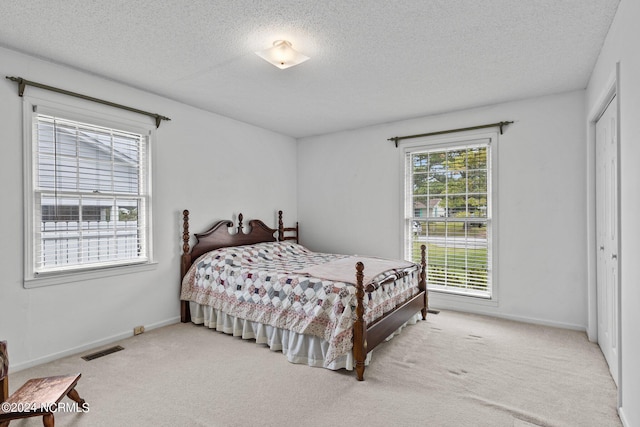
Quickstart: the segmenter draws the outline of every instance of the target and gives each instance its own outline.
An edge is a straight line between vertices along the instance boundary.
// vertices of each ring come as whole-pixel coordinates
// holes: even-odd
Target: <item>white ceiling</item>
[[[2,0],[0,7],[0,45],[77,68],[213,112],[294,137],[304,137],[528,97],[585,88],[620,0],[275,0],[269,1],[247,0]],[[252,53],[270,47],[275,39],[288,39],[297,50],[312,58],[308,62],[282,71]]]

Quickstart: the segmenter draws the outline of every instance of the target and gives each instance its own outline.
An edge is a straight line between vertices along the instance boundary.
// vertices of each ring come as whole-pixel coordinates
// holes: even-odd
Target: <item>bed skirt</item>
[[[242,337],[244,339],[254,339],[257,344],[265,344],[273,351],[281,351],[290,363],[305,364],[315,367],[322,367],[333,370],[343,369],[353,370],[355,364],[352,352],[340,357],[328,364],[325,364],[325,357],[329,343],[319,337],[301,334],[259,323],[234,317],[208,306],[201,305],[190,301],[191,322],[195,324],[202,325],[230,335]],[[397,330],[387,338],[387,341],[399,333],[407,324],[414,324],[422,318],[419,311]],[[368,352],[365,364],[368,364],[371,358],[372,352]]]

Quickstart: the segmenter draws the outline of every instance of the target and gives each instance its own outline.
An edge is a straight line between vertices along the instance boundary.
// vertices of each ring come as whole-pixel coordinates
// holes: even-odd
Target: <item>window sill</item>
[[[112,276],[121,275],[153,270],[157,268],[158,262],[147,262],[149,263],[127,265],[123,266],[118,266],[66,273],[55,274],[33,278],[25,278],[23,286],[28,289],[62,284],[103,278]]]
[[[498,302],[495,296],[492,298],[480,297],[468,294],[454,293],[429,289],[429,303],[441,308],[458,309],[463,309],[480,306],[489,307],[498,307]]]

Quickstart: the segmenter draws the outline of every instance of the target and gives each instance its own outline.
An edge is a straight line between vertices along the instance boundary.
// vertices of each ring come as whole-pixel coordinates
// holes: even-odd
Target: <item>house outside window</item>
[[[495,226],[493,217],[495,198],[493,192],[493,167],[496,136],[492,134],[486,137],[459,137],[408,146],[404,148],[405,188],[405,259],[420,263],[420,245],[426,245],[427,277],[427,287],[431,291],[485,298],[493,298],[492,254]]]
[[[72,113],[49,106],[39,106],[26,110],[25,117],[30,124],[25,149],[27,175],[25,185],[27,218],[25,236],[25,287],[40,286],[37,280],[63,275],[70,275],[134,265],[151,263],[151,221],[150,211],[151,183],[149,147],[151,132],[143,126],[137,128],[124,120],[120,128],[117,122],[105,126],[100,117],[85,117],[77,121]]]

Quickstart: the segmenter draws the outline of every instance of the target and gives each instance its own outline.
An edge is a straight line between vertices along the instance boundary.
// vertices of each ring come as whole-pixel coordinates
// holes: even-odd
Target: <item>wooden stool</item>
[[[76,385],[80,378],[81,374],[59,376],[31,379],[10,396],[8,396],[8,359],[6,341],[0,341],[0,427],[5,427],[9,425],[10,420],[38,416],[42,416],[44,427],[54,427],[54,413],[59,403],[65,395],[77,403],[80,410],[85,410],[85,400],[80,397],[75,389]]]

